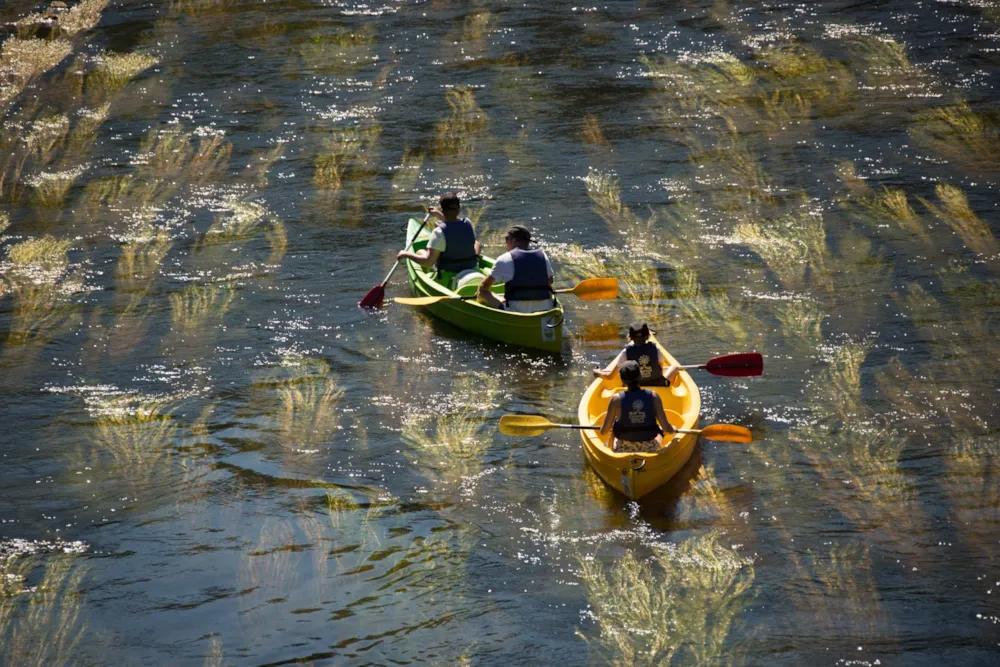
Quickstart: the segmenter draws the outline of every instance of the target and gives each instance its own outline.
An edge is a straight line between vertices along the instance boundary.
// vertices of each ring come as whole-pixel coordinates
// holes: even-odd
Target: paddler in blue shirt
[[[549,310],[554,307],[552,285],[554,276],[550,262],[544,252],[538,248],[529,248],[531,234],[525,226],[514,225],[508,231],[505,237],[505,243],[508,251],[497,258],[490,276],[486,277],[479,285],[477,297],[480,302],[490,307],[521,313],[529,313]],[[500,299],[490,291],[495,283],[502,283],[504,287],[504,300]]]
[[[662,445],[664,433],[672,433],[676,430],[668,421],[659,395],[652,390],[644,389],[640,386],[640,370],[638,362],[629,360],[622,364],[619,370],[619,375],[626,389],[613,397],[609,403],[607,412],[600,431],[603,436],[612,431],[614,437],[609,440],[609,448],[616,452],[644,452],[653,453],[659,450]]]
[[[431,232],[426,248],[416,252],[402,250],[397,255],[397,260],[409,259],[423,267],[436,266],[439,272],[449,272],[455,274],[452,282],[456,283],[467,274],[478,270],[481,247],[471,223],[467,218],[459,217],[461,206],[459,197],[454,192],[446,192],[439,198],[440,208],[429,208],[429,213],[440,220],[436,228]]]
[[[680,369],[678,365],[664,366],[666,360],[661,358],[656,344],[650,340],[650,330],[646,322],[635,322],[629,328],[628,335],[630,342],[608,366],[603,369],[593,369],[593,374],[597,377],[608,379],[625,361],[633,361],[637,363],[640,374],[640,385],[645,386],[665,386],[669,384]]]

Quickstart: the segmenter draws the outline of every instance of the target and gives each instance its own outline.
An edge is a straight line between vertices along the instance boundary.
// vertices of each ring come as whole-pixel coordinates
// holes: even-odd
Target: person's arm
[[[624,360],[625,356],[625,349],[623,349],[604,369],[593,369],[592,371],[595,376],[607,379],[611,377],[615,371]]]
[[[397,261],[404,259],[409,259],[414,262],[423,267],[431,267],[435,265],[440,255],[440,251],[435,249],[429,249],[425,248],[417,252],[401,251],[397,255]]]
[[[477,257],[481,257],[482,253],[482,248],[481,244],[479,240],[474,241],[474,246],[475,254]]]
[[[654,392],[653,397],[654,410],[656,415],[656,419],[664,433],[672,433],[676,430],[669,422],[666,416],[660,396]]]
[[[681,368],[679,364],[672,364],[663,370],[663,375],[665,382],[668,386],[672,385],[674,379],[679,372]]]
[[[604,436],[611,432],[615,421],[617,420],[620,414],[620,395],[615,395],[608,404],[608,409],[606,413],[605,418],[600,430],[600,434]]]

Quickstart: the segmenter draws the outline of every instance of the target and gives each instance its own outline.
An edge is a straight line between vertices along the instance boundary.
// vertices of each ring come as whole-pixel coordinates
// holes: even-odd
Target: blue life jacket
[[[553,294],[549,284],[549,280],[546,257],[541,249],[524,250],[517,247],[510,251],[514,266],[514,277],[504,285],[504,295],[507,300],[519,300],[526,301],[547,299]]]
[[[665,386],[665,381],[660,364],[658,349],[653,342],[649,341],[641,345],[630,345],[625,348],[626,360],[635,361],[639,364],[640,372],[640,384],[644,386]]]
[[[436,263],[437,269],[445,271],[458,272],[478,268],[479,262],[475,250],[475,232],[469,220],[464,217],[458,220],[447,222],[439,222],[438,227],[442,229],[445,238],[446,248],[439,256]]]
[[[621,414],[613,426],[613,432],[616,438],[628,441],[641,442],[650,440],[663,433],[657,423],[654,409],[653,392],[647,389],[641,389],[636,391],[624,391],[619,394]]]

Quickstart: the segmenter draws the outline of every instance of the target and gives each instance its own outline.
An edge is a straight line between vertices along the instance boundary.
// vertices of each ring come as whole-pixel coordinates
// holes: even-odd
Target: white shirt
[[[431,233],[426,247],[430,250],[437,250],[443,253],[446,249],[446,239],[443,228],[439,227],[435,227]]]
[[[555,306],[552,298],[536,300],[512,300],[506,303],[506,310],[513,312],[529,313],[550,310]],[[496,258],[491,275],[497,283],[506,283],[514,278],[514,260],[509,251]],[[555,276],[547,256],[542,250],[542,255],[545,259],[547,274],[550,280]]]

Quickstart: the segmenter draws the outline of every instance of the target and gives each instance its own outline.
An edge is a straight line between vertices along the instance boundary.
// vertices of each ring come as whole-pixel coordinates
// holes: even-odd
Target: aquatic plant
[[[345,392],[338,387],[337,379],[331,372],[329,365],[323,360],[295,356],[285,358],[282,363],[292,376],[278,385],[277,392],[281,402],[281,410],[278,416],[280,444],[298,451],[314,451],[321,445],[328,444],[337,428],[340,418],[339,401]]]
[[[1000,150],[1000,130],[991,118],[973,111],[967,102],[963,101],[955,104],[938,107],[919,114],[908,130],[913,140],[951,162],[965,168],[995,170],[994,158]]]
[[[125,293],[146,292],[151,282],[156,278],[160,265],[174,243],[168,230],[162,227],[158,227],[148,220],[144,220],[123,245],[116,268],[117,290]]]
[[[707,293],[702,289],[696,270],[682,265],[675,265],[675,282],[671,293],[680,316],[702,327],[704,331],[721,340],[732,342],[745,340],[751,335],[750,330],[760,331],[762,328],[751,310],[749,302],[745,300],[736,302],[725,291],[715,290]]]
[[[172,13],[180,13],[190,15],[213,13],[222,13],[231,11],[236,4],[238,0],[170,0],[169,8]]]
[[[26,183],[33,188],[36,203],[43,208],[55,209],[61,207],[69,190],[78,177],[86,171],[88,167],[84,165],[56,172],[40,172],[27,179]]]
[[[221,322],[235,295],[235,290],[231,285],[192,285],[179,292],[172,293],[169,298],[172,308],[172,320],[174,329],[182,333],[195,335],[211,323]]]
[[[341,74],[353,72],[373,61],[372,48],[375,41],[374,26],[369,23],[356,30],[347,28],[338,30],[330,34],[319,32],[313,33],[307,42],[299,46],[299,55],[306,69]]]
[[[160,60],[153,55],[135,52],[127,53],[103,52],[94,57],[94,67],[87,76],[86,83],[87,91],[96,104],[107,102],[112,96],[123,88],[133,79],[144,71],[158,64]]]
[[[285,225],[280,219],[274,218],[270,229],[265,232],[265,236],[269,243],[271,248],[271,252],[267,261],[269,265],[279,265],[287,249],[288,241],[287,230]]]
[[[451,110],[451,115],[437,124],[436,131],[437,140],[436,144],[438,157],[457,156],[467,156],[476,152],[477,142],[485,133],[490,123],[488,116],[476,103],[474,90],[464,87],[457,87],[447,91],[446,100]]]
[[[70,129],[70,121],[66,114],[52,114],[37,118],[32,122],[30,131],[24,139],[26,154],[38,165],[44,165],[51,161],[54,154],[63,143]]]
[[[342,190],[350,170],[352,176],[358,177],[372,174],[375,168],[377,157],[375,147],[382,131],[381,126],[373,124],[366,126],[351,126],[335,132],[323,140],[323,149],[316,159],[313,181],[317,188],[334,191]]]
[[[650,560],[641,560],[630,550],[616,560],[613,567],[605,568],[594,556],[580,557],[578,575],[584,584],[590,606],[586,614],[596,625],[596,636],[588,636],[581,628],[576,631],[597,652],[599,660],[618,665],[654,665],[669,664],[674,661],[709,665],[732,659],[746,648],[732,638],[744,610],[754,597],[751,590],[755,575],[752,560],[721,544],[722,532],[712,531],[702,536],[689,539],[674,549],[657,548]]]
[[[244,591],[240,599],[244,615],[257,610],[269,600],[284,599],[286,593],[293,588],[301,575],[298,569],[292,566],[301,548],[296,539],[295,523],[292,519],[285,517],[268,516],[263,521],[257,539],[246,544],[241,554],[241,562],[238,578],[240,588]]]
[[[53,68],[72,52],[72,46],[69,40],[22,39],[10,36],[0,47],[0,110],[17,97],[32,80]]]
[[[185,171],[193,183],[209,183],[219,179],[225,174],[232,151],[232,144],[224,139],[225,134],[220,130],[204,127],[199,127],[192,134],[198,136],[198,147]]]
[[[77,119],[68,138],[66,150],[62,161],[73,160],[81,160],[91,149],[96,141],[98,129],[107,120],[111,105],[107,102],[97,107],[80,109],[77,113]]]
[[[246,168],[244,170],[242,178],[246,182],[256,187],[262,187],[267,185],[268,173],[272,166],[282,159],[285,149],[285,145],[281,143],[262,153],[255,152]]]
[[[842,628],[853,638],[874,638],[876,634],[876,625],[887,618],[882,608],[878,587],[875,581],[869,546],[856,543],[840,543],[824,544],[824,550],[807,549],[804,553],[793,551],[791,556],[798,572],[795,582],[794,603],[811,613],[818,615],[826,626]]]
[[[76,552],[68,550],[62,553],[49,556],[39,565],[39,557],[16,553],[10,554],[0,553],[0,663],[30,667],[71,664],[84,629],[79,620],[79,614],[82,603],[81,585],[87,570],[77,563]],[[25,586],[30,571],[42,567],[42,578],[34,587]]]
[[[763,259],[785,289],[800,290],[805,287],[807,275],[812,275],[814,283],[822,284],[828,279],[824,263],[827,252],[825,231],[822,212],[814,203],[803,199],[796,208],[775,219],[767,221],[745,221],[736,226],[734,235],[739,242],[746,245]]]
[[[884,223],[892,223],[896,225],[906,233],[920,239],[925,244],[930,244],[930,237],[919,216],[910,205],[906,194],[903,190],[890,188],[883,186],[881,192],[874,192],[869,196],[858,199],[857,203],[860,208],[874,224]]]
[[[1000,250],[1000,245],[990,229],[970,208],[965,193],[959,188],[950,184],[940,183],[935,187],[935,193],[941,205],[936,205],[923,198],[917,198],[925,207],[952,230],[973,253],[995,256]]]
[[[457,486],[463,480],[479,472],[483,465],[482,457],[493,441],[484,433],[490,414],[501,393],[500,381],[495,375],[477,374],[458,379],[453,386],[451,394],[438,403],[446,407],[438,414],[419,413],[404,419],[402,426],[402,438],[411,446],[405,453],[422,471],[440,486]]]
[[[326,490],[326,506],[328,515],[331,525],[335,530],[339,530],[344,519],[345,514],[358,510],[359,506],[355,500],[353,494],[347,490],[340,487]]]
[[[594,210],[605,222],[610,232],[622,235],[627,252],[662,259],[669,253],[663,251],[663,237],[656,230],[657,214],[651,211],[649,218],[643,220],[622,202],[620,180],[610,172],[591,169],[583,179],[589,197],[594,204]]]
[[[203,663],[203,667],[224,667],[224,661],[223,639],[218,635],[212,634],[209,639],[209,643]]]
[[[190,143],[190,134],[184,132],[182,126],[174,125],[161,130],[152,127],[140,144],[139,155],[133,163],[164,179],[175,178],[181,174],[193,155],[193,149]]]
[[[14,297],[13,313],[7,340],[8,344],[23,345],[33,338],[46,335],[65,318],[67,308],[84,288],[83,273],[70,267],[68,251],[74,242],[49,236],[19,242],[9,247],[6,260],[0,264],[8,290]]]
[[[152,396],[135,393],[105,392],[91,392],[86,395],[88,410],[93,418],[95,428],[92,439],[99,450],[111,456],[118,474],[138,484],[148,481],[155,465],[169,456],[178,428],[172,415],[175,397]]]
[[[604,148],[611,148],[610,142],[605,137],[600,127],[599,121],[596,115],[589,113],[584,115],[582,133],[586,143]]]
[[[808,298],[794,298],[780,301],[776,307],[776,316],[782,327],[782,332],[785,338],[802,349],[812,352],[820,348],[823,341],[822,330],[822,323],[826,315],[818,302]]]
[[[398,207],[412,205],[412,202],[425,157],[422,152],[415,152],[408,148],[405,148],[399,164],[395,169],[392,179],[392,196],[393,204]]]
[[[229,201],[224,204],[228,211],[228,215],[216,216],[214,221],[199,241],[199,246],[228,243],[253,237],[263,226],[263,222],[270,212],[262,204],[251,201]]]
[[[463,42],[482,42],[492,35],[495,29],[495,20],[492,14],[488,11],[476,11],[469,14],[464,18],[461,40]]]
[[[863,197],[870,195],[870,188],[865,179],[857,176],[855,163],[850,160],[840,160],[837,164],[834,170],[836,175],[847,189],[850,194],[857,197]]]
[[[874,346],[875,338],[870,336],[861,338],[846,337],[842,342],[828,349],[826,366],[811,385],[810,394],[827,414],[839,416],[845,423],[862,416],[866,409],[862,399],[861,384],[861,368]]]

